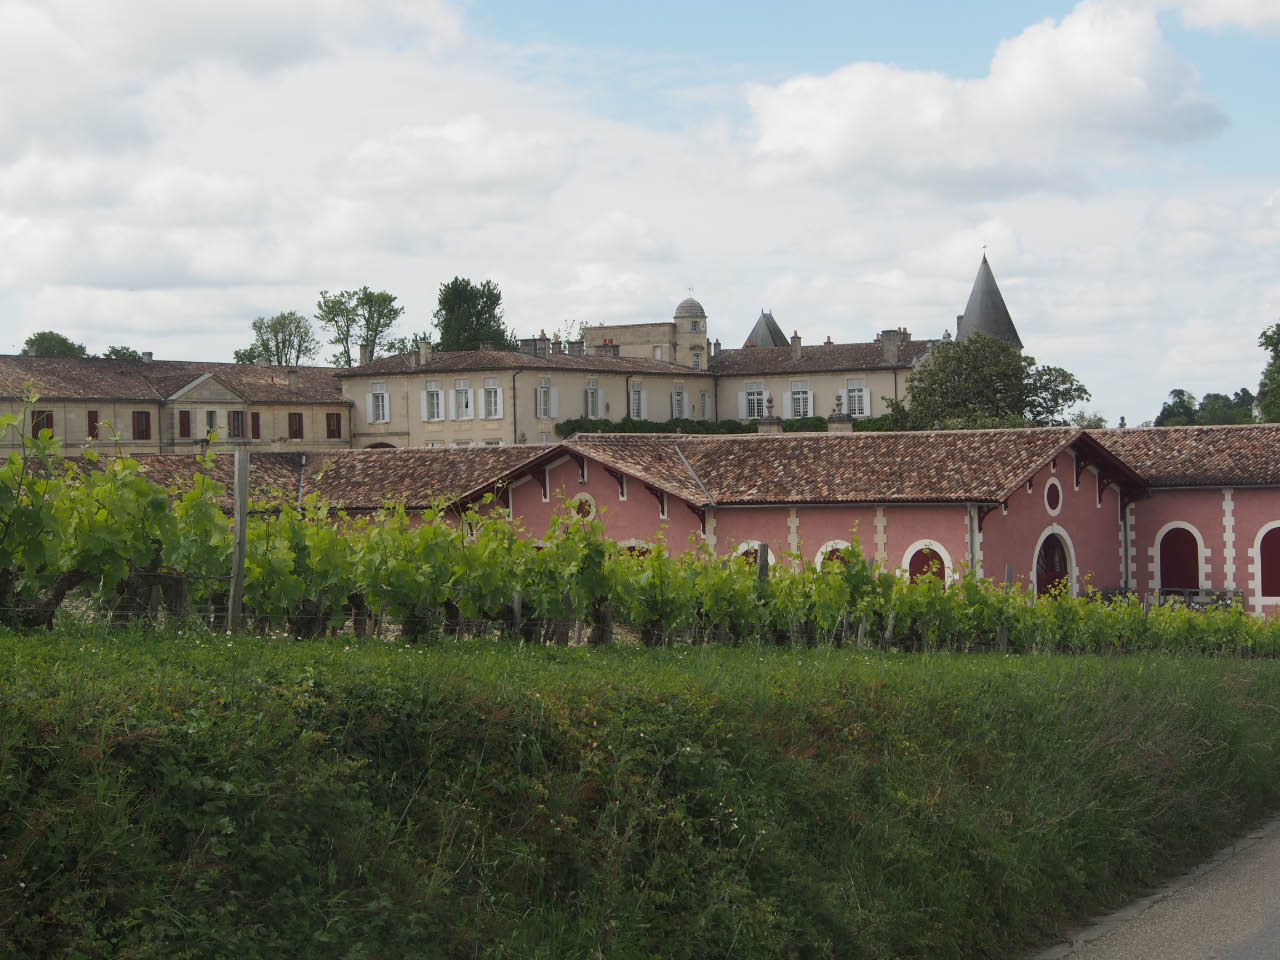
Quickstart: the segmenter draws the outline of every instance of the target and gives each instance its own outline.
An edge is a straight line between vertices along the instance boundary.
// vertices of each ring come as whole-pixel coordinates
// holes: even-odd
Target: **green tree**
[[[91,356],[84,345],[73,341],[61,334],[54,331],[41,331],[32,334],[25,340],[21,354],[26,356],[61,357],[86,357]]]
[[[303,358],[310,359],[318,352],[320,344],[308,319],[295,311],[280,312],[269,318],[259,317],[251,323],[255,341],[248,347],[234,351],[234,358],[236,363],[264,363],[277,366],[297,366]]]
[[[357,291],[347,290],[332,294],[322,290],[317,305],[316,320],[331,336],[328,342],[339,348],[331,359],[336,366],[353,367],[353,346],[356,350],[355,359],[359,358],[360,347],[367,348],[370,359],[386,352],[392,329],[405,309],[396,304],[397,297],[385,291],[373,291],[366,285]]]
[[[143,361],[142,354],[136,350],[128,346],[120,345],[111,345],[103,352],[103,357],[109,359],[132,361]]]
[[[1195,417],[1195,423],[1202,425],[1253,423],[1253,406],[1255,398],[1251,392],[1245,388],[1241,388],[1232,396],[1220,393],[1207,393],[1201,399]]]
[[[898,426],[909,429],[995,427],[1064,424],[1067,409],[1090,398],[1090,393],[1071,373],[1059,367],[1037,366],[1033,357],[1024,355],[1003,340],[979,335],[961,341],[944,341],[934,346],[928,358],[912,372],[907,388],[910,405],[889,399],[890,411]]]
[[[1169,393],[1169,400],[1164,403],[1154,422],[1154,426],[1186,426],[1194,423],[1198,406],[1197,397],[1184,389],[1175,389]]]
[[[413,353],[417,351],[419,340],[431,340],[428,331],[421,331],[405,336],[398,336],[387,339],[384,345],[385,352],[390,355]]]
[[[1107,429],[1107,419],[1099,412],[1082,408],[1074,413],[1070,419],[1071,424],[1087,429]]]
[[[487,280],[476,286],[469,279],[455,276],[452,281],[440,285],[437,308],[433,315],[433,324],[438,332],[436,349],[444,351],[469,350],[478,349],[481,343],[492,342],[497,349],[512,350],[517,348],[515,337],[504,324],[500,289],[493,281]]]
[[[1280,422],[1280,321],[1262,332],[1259,338],[1259,345],[1270,352],[1270,357],[1263,372],[1259,386],[1257,399],[1262,419],[1267,422]]]

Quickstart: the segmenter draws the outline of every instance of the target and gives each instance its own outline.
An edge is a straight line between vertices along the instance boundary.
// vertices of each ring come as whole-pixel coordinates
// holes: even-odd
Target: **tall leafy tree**
[[[111,345],[103,352],[103,357],[109,359],[133,361],[141,361],[143,358],[140,352],[131,347],[123,345]]]
[[[1255,398],[1248,389],[1242,388],[1233,395],[1211,392],[1206,394],[1197,401],[1195,395],[1183,389],[1172,390],[1154,421],[1155,426],[1215,425],[1252,423],[1254,419],[1253,408]]]
[[[455,276],[452,280],[440,286],[437,307],[433,315],[433,324],[438,332],[436,349],[448,351],[478,349],[481,343],[490,342],[498,349],[513,350],[517,348],[515,337],[503,323],[502,296],[499,286],[489,279],[478,285],[465,278]]]
[[[1280,422],[1280,321],[1262,332],[1259,338],[1259,345],[1270,352],[1269,361],[1264,369],[1259,386],[1257,399],[1262,419],[1267,422]]]
[[[1198,404],[1197,398],[1188,391],[1179,388],[1170,392],[1169,398],[1162,407],[1154,422],[1154,426],[1186,426],[1194,423]]]
[[[31,334],[25,341],[20,354],[26,356],[61,357],[86,357],[91,356],[84,345],[73,341],[61,334],[54,331],[41,331]]]
[[[1058,367],[1037,365],[1033,357],[1026,356],[1003,340],[979,335],[960,341],[943,341],[935,346],[927,359],[913,370],[907,388],[910,406],[890,399],[891,414],[899,426],[910,429],[993,427],[1064,424],[1068,409],[1090,398],[1089,392],[1070,372]]]
[[[317,304],[316,321],[331,335],[328,342],[338,347],[331,360],[336,366],[352,367],[362,347],[367,347],[371,358],[386,352],[392,329],[405,309],[396,303],[397,297],[385,291],[374,291],[365,286],[357,290],[347,290],[332,294],[322,290]]]
[[[252,323],[254,339],[250,346],[234,352],[234,358],[237,363],[263,363],[279,366],[296,366],[304,359],[311,359],[318,352],[320,345],[309,320],[295,311],[285,311],[268,318],[260,316]]]

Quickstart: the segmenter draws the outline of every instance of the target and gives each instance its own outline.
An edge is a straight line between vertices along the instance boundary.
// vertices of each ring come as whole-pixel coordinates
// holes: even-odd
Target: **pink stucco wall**
[[[999,507],[986,515],[982,525],[982,575],[1002,583],[1009,564],[1014,582],[1032,588],[1038,546],[1047,532],[1057,533],[1065,542],[1072,567],[1072,589],[1076,594],[1090,586],[1099,590],[1116,589],[1123,585],[1119,493],[1113,485],[1103,489],[1099,506],[1099,481],[1095,470],[1081,469],[1077,489],[1074,457],[1067,451],[1056,458],[1056,462],[1042,467],[1027,485],[1022,485],[1007,501],[1007,513]],[[1047,507],[1046,487],[1056,479],[1061,498],[1056,514]]]
[[[1135,588],[1144,595],[1153,593],[1160,588],[1159,540],[1171,526],[1185,526],[1196,536],[1200,550],[1201,585],[1206,589],[1240,591],[1249,609],[1274,615],[1280,612],[1280,598],[1260,597],[1258,562],[1255,550],[1260,533],[1280,522],[1280,491],[1269,489],[1204,488],[1187,490],[1153,490],[1151,496],[1134,504],[1132,528],[1133,557],[1136,573]]]

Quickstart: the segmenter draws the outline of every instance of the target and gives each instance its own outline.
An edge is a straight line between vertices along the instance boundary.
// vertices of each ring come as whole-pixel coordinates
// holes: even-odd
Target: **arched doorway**
[[[1068,590],[1070,565],[1066,547],[1061,537],[1054,533],[1050,533],[1043,539],[1036,558],[1036,591],[1039,596],[1052,592]]]
[[[1260,565],[1260,591],[1262,596],[1271,597],[1280,596],[1280,527],[1274,527],[1263,535],[1259,543],[1258,553]]]
[[[1199,565],[1199,547],[1195,535],[1184,527],[1173,527],[1165,532],[1160,541],[1159,556],[1160,590],[1196,590],[1200,588]]]
[[[945,579],[945,565],[942,558],[937,551],[929,547],[922,547],[911,556],[908,565],[909,581],[915,582],[924,575],[930,575],[938,579]]]

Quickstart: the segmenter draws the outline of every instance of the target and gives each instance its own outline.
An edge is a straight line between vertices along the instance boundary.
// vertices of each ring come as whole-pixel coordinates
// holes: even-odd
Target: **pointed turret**
[[[984,253],[965,311],[957,319],[957,341],[963,341],[975,334],[981,334],[1003,340],[1021,350],[1023,346],[986,257]]]
[[[790,342],[776,322],[771,312],[766,312],[762,310],[761,314],[744,344],[744,348],[752,346],[759,347],[782,347],[789,346]]]

